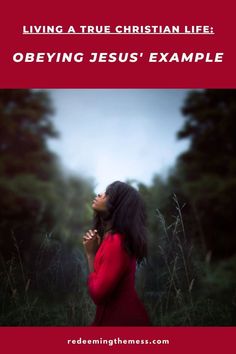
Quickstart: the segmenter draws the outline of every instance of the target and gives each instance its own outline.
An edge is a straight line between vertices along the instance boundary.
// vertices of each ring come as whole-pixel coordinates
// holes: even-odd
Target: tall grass
[[[184,223],[184,211],[185,205],[180,205],[177,197],[174,193],[173,200],[175,211],[173,218],[173,222],[167,225],[165,218],[162,214],[159,209],[156,209],[157,220],[161,228],[161,236],[157,239],[152,235],[150,247],[150,258],[146,265],[138,271],[137,278],[137,290],[145,304],[154,326],[215,326],[232,325],[236,323],[236,303],[235,299],[236,295],[236,280],[233,274],[236,274],[236,258],[225,261],[225,266],[216,264],[210,262],[209,251],[205,256],[188,238]],[[220,275],[217,283],[219,288],[213,282],[214,275],[216,269],[221,270],[222,274]],[[228,275],[223,269],[228,264]],[[227,281],[223,280],[226,276]]]
[[[79,249],[68,252],[67,257],[65,257],[65,247],[61,244],[50,238],[46,235],[36,255],[33,263],[30,267],[26,267],[18,244],[14,236],[12,238],[15,248],[14,256],[6,262],[1,256],[0,273],[0,325],[25,326],[68,326],[87,326],[92,320],[94,315],[95,307],[88,296],[86,287],[87,269],[85,257]]]
[[[202,254],[188,238],[188,232],[185,228],[184,221],[184,211],[185,205],[180,205],[176,195],[173,195],[173,202],[175,211],[172,222],[168,224],[160,210],[156,210],[157,223],[161,226],[161,236],[151,235],[150,244],[150,255],[148,261],[137,269],[136,276],[136,288],[147,309],[153,326],[215,326],[236,325],[236,258],[234,258],[216,263],[212,263],[209,254]],[[19,326],[86,326],[92,322],[95,312],[95,306],[88,295],[87,287],[88,265],[83,251],[80,247],[71,248],[53,239],[50,235],[46,235],[37,251],[33,256],[29,264],[25,261],[20,246],[12,234],[12,240],[15,250],[12,258],[7,260],[0,256],[0,325]]]

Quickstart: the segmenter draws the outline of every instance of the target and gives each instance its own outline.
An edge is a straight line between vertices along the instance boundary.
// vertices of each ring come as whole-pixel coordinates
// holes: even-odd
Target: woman
[[[145,222],[146,222],[145,208],[139,193],[132,187],[125,183],[117,181],[107,187],[105,193],[99,194],[94,200],[92,204],[95,214],[94,229],[87,232],[83,238],[83,243],[88,262],[90,273],[87,281],[88,291],[95,304],[97,305],[95,319],[90,326],[147,326],[151,325],[144,306],[138,297],[135,288],[135,278],[136,262],[139,264],[147,255],[147,238]]]

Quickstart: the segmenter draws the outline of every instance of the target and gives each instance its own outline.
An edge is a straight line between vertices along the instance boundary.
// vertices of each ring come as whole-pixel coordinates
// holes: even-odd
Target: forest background
[[[236,90],[196,90],[188,92],[182,106],[183,124],[177,135],[178,139],[190,139],[189,149],[180,154],[167,176],[154,175],[150,186],[140,182],[135,183],[147,206],[149,236],[149,257],[136,271],[136,289],[144,302],[154,326],[228,326],[236,324],[236,242],[234,219],[236,212]],[[74,174],[65,173],[56,154],[51,151],[47,139],[59,137],[53,122],[53,110],[49,93],[44,90],[0,90],[0,301],[0,326],[86,326],[93,320],[95,307],[88,295],[86,284],[88,269],[81,240],[84,232],[91,227],[93,215],[91,203],[94,195],[94,180]],[[125,182],[132,184],[132,179]]]

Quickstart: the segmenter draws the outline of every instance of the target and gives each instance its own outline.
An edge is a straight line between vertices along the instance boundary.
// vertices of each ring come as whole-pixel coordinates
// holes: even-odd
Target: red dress
[[[151,326],[147,313],[144,306],[138,296],[135,289],[135,279],[136,261],[135,257],[130,257],[124,249],[122,244],[124,236],[117,233],[112,235],[108,234],[101,244],[96,254],[94,261],[94,271],[89,274],[87,281],[88,291],[95,304],[97,305],[95,319],[89,326]]]

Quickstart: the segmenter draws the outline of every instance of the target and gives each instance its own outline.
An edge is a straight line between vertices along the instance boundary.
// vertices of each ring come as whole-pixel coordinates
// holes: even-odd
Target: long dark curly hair
[[[145,205],[138,191],[131,186],[123,182],[115,181],[107,187],[105,193],[108,197],[107,202],[107,212],[103,213],[97,212],[95,211],[93,228],[98,231],[99,235],[103,238],[104,234],[108,231],[112,234],[119,233],[125,236],[124,239],[124,247],[130,256],[135,256],[138,264],[147,259],[148,245],[147,246],[148,239],[147,235],[146,218],[147,220]]]

